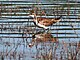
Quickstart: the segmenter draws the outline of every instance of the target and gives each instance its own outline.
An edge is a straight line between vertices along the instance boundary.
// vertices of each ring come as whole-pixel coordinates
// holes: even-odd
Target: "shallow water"
[[[76,30],[76,31],[78,34],[76,35],[74,31],[75,30],[69,30],[71,31],[67,30],[63,29],[65,30],[50,30],[52,31],[50,32],[55,34],[51,34],[55,37],[64,37],[62,38],[58,38],[59,42],[59,43],[46,42],[40,43],[37,45],[35,45],[31,47],[29,47],[29,43],[31,42],[32,38],[28,38],[32,36],[33,35],[29,33],[32,33],[30,32],[35,33],[40,30],[40,31],[43,29],[36,27],[35,29],[35,26],[32,28],[27,26],[35,25],[33,23],[22,23],[24,24],[20,23],[1,23],[1,26],[0,27],[4,29],[0,30],[0,34],[1,32],[0,37],[0,59],[7,60],[48,60],[46,59],[50,60],[48,59],[52,60],[50,59],[54,60],[58,59],[58,60],[62,59],[63,60],[68,60],[69,58],[69,54],[72,58],[75,57],[76,57],[77,60],[79,60],[80,52],[80,48],[78,48],[77,44],[79,43],[80,39],[78,38],[74,38],[74,37],[78,35],[78,37],[80,36],[79,31],[80,30]],[[52,26],[51,29],[60,29],[67,28],[71,28],[71,26],[70,25],[65,27],[64,25],[66,25],[70,24],[66,22],[66,24],[64,24],[61,22],[59,23],[58,23]],[[79,28],[78,24],[80,23],[75,23],[74,29],[75,28]],[[64,38],[68,36],[73,38],[66,38]],[[64,34],[57,34],[59,33],[66,33]],[[73,35],[71,34],[67,34],[70,33],[74,33]],[[62,25],[64,26],[56,26],[58,25]],[[31,29],[28,29],[29,28]],[[26,38],[23,38],[24,37]]]
[[[50,31],[54,37],[57,37],[59,41],[59,43],[47,42],[39,43],[37,44],[36,42],[34,46],[30,47],[29,44],[31,42],[32,38],[32,34],[33,34],[39,31],[43,31],[43,29],[41,28],[36,27],[33,23],[32,19],[26,19],[30,17],[28,16],[23,16],[25,15],[18,16],[14,15],[9,16],[5,16],[5,14],[15,14],[15,12],[1,12],[2,15],[3,13],[2,17],[15,18],[15,19],[0,19],[0,60],[80,60],[80,46],[78,46],[78,44],[80,40],[80,20],[78,19],[79,17],[79,8],[80,10],[79,6],[77,7],[77,4],[76,6],[74,6],[78,8],[70,7],[72,8],[69,8],[74,10],[70,10],[70,15],[71,16],[67,15],[67,10],[68,8],[69,7],[65,7],[65,10],[66,12],[64,12],[65,15],[63,17],[61,21],[57,23],[52,25],[51,27],[50,25]],[[19,7],[20,6],[29,6],[29,7],[35,3],[19,2],[20,3],[16,2],[12,2],[13,6],[12,5],[10,6],[1,6],[3,7],[2,10],[6,10],[7,8],[12,9],[13,9],[17,10],[17,6]],[[51,15],[53,16],[45,16],[51,18],[56,17],[53,15],[57,12],[53,12],[56,8],[53,7],[58,6],[54,4],[52,5],[43,5],[39,6],[43,8],[40,8],[44,10],[46,9],[46,12]],[[16,12],[16,14],[26,14],[26,15],[30,13],[27,10],[32,10],[30,9],[32,8],[28,9],[24,8],[20,8],[21,12]],[[6,2],[2,2],[2,4],[10,4],[12,3]],[[23,10],[26,10],[26,11],[27,12],[23,12]],[[76,18],[74,19],[68,19],[70,18]],[[58,3],[61,4],[66,4],[64,3]],[[19,4],[20,4],[22,5],[17,5]],[[16,19],[18,18],[19,18],[21,19]],[[45,2],[44,0],[43,2]],[[80,3],[76,3],[78,4]]]
[[[35,45],[31,47],[29,47],[28,42],[27,44],[24,38],[24,43],[22,39],[20,40],[21,39],[16,39],[11,41],[14,41],[8,44],[11,44],[9,45],[8,45],[5,43],[9,40],[6,40],[6,42],[3,42],[5,44],[1,44],[0,47],[0,58],[1,60],[3,55],[4,60],[7,60],[5,59],[10,60],[43,60],[47,59],[50,60],[48,59],[50,54],[50,58],[52,55],[52,60],[56,59],[60,60],[62,55],[62,60],[63,60],[67,59],[65,60],[69,59],[69,57],[73,57],[71,58],[76,57],[77,60],[79,60],[80,52],[80,48],[77,47],[80,47],[80,46],[77,46],[77,43],[65,43],[63,40],[62,43],[58,43],[46,42],[40,43],[37,45]],[[10,42],[10,40],[8,41]],[[72,56],[71,55],[72,53]],[[69,55],[71,56],[68,56]]]

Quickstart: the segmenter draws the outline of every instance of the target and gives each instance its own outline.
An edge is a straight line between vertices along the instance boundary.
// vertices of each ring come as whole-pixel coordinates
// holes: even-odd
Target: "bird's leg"
[[[48,29],[44,29],[43,27],[42,32],[48,33],[50,31],[49,27]]]
[[[48,27],[47,32],[48,34],[50,30],[50,29]]]
[[[45,29],[43,27],[43,32],[45,32]]]

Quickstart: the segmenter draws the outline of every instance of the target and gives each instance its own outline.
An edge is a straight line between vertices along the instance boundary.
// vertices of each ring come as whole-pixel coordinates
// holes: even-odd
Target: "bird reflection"
[[[32,35],[32,40],[30,44],[29,43],[29,47],[31,47],[35,45],[36,43],[39,44],[37,43],[47,42],[51,42],[55,43],[58,42],[58,39],[52,36],[52,34],[50,33],[39,32],[37,33]]]

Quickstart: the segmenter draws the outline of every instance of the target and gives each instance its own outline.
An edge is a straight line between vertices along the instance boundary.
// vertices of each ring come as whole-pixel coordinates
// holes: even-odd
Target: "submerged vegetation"
[[[80,4],[76,3],[74,5],[71,1],[71,3],[65,3],[53,4],[54,1],[52,0],[51,2],[53,3],[49,4],[51,3],[47,3],[45,4],[40,2],[39,4],[37,3],[26,3],[25,1],[21,2],[17,2],[13,3],[14,2],[9,2],[9,3],[5,1],[6,2],[0,2],[0,20],[0,60],[80,60],[80,35],[79,31],[80,29],[79,25],[80,26],[79,13],[80,12],[79,8]],[[47,19],[49,19],[49,20],[62,15],[62,18],[60,22],[55,22],[57,23],[51,25],[49,29],[47,29],[41,28],[35,25],[34,24],[33,18],[30,18],[29,15],[33,13],[32,12],[36,11],[35,12],[39,11],[38,12],[38,17],[41,19],[36,24],[41,21],[42,23],[44,19],[43,18]],[[43,23],[49,23],[47,22],[53,23],[47,20]],[[40,13],[45,13],[43,12],[47,13],[45,15]],[[55,0],[58,1],[64,1],[62,0]],[[34,7],[38,8],[34,10]],[[39,2],[39,0],[36,1]],[[48,31],[48,32],[45,31],[49,30]],[[49,1],[51,0],[47,0]],[[36,17],[33,17],[36,18],[37,16]],[[42,18],[40,17],[44,17]],[[74,7],[76,8],[73,8]],[[76,41],[78,42],[75,42]]]

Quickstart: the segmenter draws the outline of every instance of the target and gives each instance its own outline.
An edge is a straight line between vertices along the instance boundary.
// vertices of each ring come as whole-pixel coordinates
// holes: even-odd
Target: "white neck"
[[[31,16],[33,19],[34,17],[34,15],[28,15]]]

